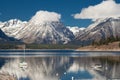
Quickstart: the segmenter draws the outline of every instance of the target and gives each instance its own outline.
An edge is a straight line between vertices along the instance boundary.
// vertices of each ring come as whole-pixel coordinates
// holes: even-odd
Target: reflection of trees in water
[[[57,73],[60,74],[64,73],[65,68],[68,68],[63,66],[70,66],[66,64],[70,64],[68,62],[70,61],[68,57],[35,57],[37,58],[31,57],[26,57],[26,62],[28,63],[28,67],[26,71],[22,71],[19,67],[18,64],[19,66],[19,61],[20,63],[22,58],[12,58],[15,60],[10,60],[10,61],[4,64],[4,67],[3,65],[1,71],[7,72],[11,74],[15,74],[18,78],[22,78],[20,77],[26,78],[28,77],[32,80],[41,80],[39,79],[44,80],[56,80],[57,77],[56,76]],[[5,59],[8,61],[6,57]]]
[[[5,59],[4,58],[0,58],[0,69],[5,63]]]
[[[53,56],[55,57],[26,57],[26,61],[28,64],[28,69],[24,72],[19,69],[18,65],[22,58],[10,58],[10,62],[8,59],[9,58],[0,58],[1,59],[3,59],[3,62],[1,63],[4,63],[1,70],[8,71],[6,72],[12,73],[18,76],[18,78],[23,77],[28,77],[32,80],[55,80],[57,79],[66,72],[70,70],[71,68],[74,71],[74,69],[76,69],[75,71],[80,70],[80,71],[84,71],[85,70],[89,72],[97,78],[99,77],[99,79],[98,80],[101,78],[103,80],[102,78],[106,77],[107,78],[120,78],[120,56],[107,56],[91,57],[73,57],[61,56],[57,57]],[[57,73],[57,77],[56,75]],[[7,61],[4,61],[5,60]]]
[[[110,79],[115,78],[113,79],[117,78],[115,79],[120,78],[120,56],[107,56],[106,59],[105,67],[104,72],[105,73],[107,78]],[[106,67],[107,65],[107,69]]]

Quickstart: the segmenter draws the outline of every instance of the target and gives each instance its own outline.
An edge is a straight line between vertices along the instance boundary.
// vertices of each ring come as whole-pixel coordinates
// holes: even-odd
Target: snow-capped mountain
[[[51,44],[55,44],[59,43],[61,44],[65,44],[72,40],[74,37],[73,33],[60,22],[61,15],[58,14],[54,12],[43,11],[39,11],[34,15],[36,16],[33,16],[29,22],[24,21],[24,22],[20,20],[16,19],[12,19],[8,21],[4,22],[0,22],[0,28],[7,36],[12,37],[13,37],[26,43],[40,43]],[[47,14],[47,18],[46,16]]]
[[[11,20],[4,22],[0,22],[0,27],[3,32],[8,36],[11,37],[15,37],[17,32],[23,27],[24,27],[27,22],[25,21],[21,22],[23,21],[16,19],[11,19]]]
[[[72,40],[74,37],[73,33],[67,28],[59,21],[60,17],[61,16],[53,12],[42,11],[38,11],[26,25],[19,30],[16,34],[15,38],[19,39],[26,43],[37,43],[52,44],[56,44],[60,43],[61,44],[65,44]],[[46,16],[47,14],[47,18]]]
[[[79,35],[76,39],[81,41],[85,41],[89,42],[93,41],[93,40],[97,42],[101,40],[101,39],[105,39],[109,37],[113,37],[112,36],[116,38],[117,37],[115,36],[120,37],[120,18],[107,18],[105,19],[99,19],[92,24],[87,28],[86,28],[84,33],[83,34],[79,34]]]
[[[78,36],[78,35],[83,33],[85,29],[84,27],[83,27],[80,28],[76,26],[74,27],[67,26],[68,29],[73,32],[74,36]]]

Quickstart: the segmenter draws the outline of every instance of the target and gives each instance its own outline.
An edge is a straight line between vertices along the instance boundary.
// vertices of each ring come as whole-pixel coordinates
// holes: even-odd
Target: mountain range
[[[72,41],[77,41],[79,43],[86,43],[90,44],[93,41],[98,42],[102,39],[104,39],[104,40],[112,36],[112,37],[117,38],[115,37],[120,37],[120,18],[112,18],[98,19],[91,24],[91,25],[86,28],[72,27],[68,27],[70,26],[65,27],[64,24],[59,21],[60,20],[52,21],[52,20],[50,21],[46,19],[45,21],[40,21],[38,20],[38,16],[40,16],[40,13],[36,13],[27,23],[27,21],[23,21],[16,19],[12,19],[8,21],[4,22],[0,22],[0,41],[7,40],[5,41],[9,41],[11,40],[10,38],[12,37],[12,40],[15,39],[19,40],[25,43],[32,44],[30,43],[47,44],[66,44]]]
[[[72,32],[67,28],[57,19],[52,19],[53,17],[53,13],[44,12],[44,14],[46,14],[50,15],[49,18],[45,18],[44,20],[43,16],[45,15],[41,15],[42,11],[38,12],[27,22],[25,21],[23,22],[21,21],[16,19],[12,19],[6,22],[0,23],[0,27],[1,29],[7,36],[12,37],[25,43],[32,43],[47,44],[65,44],[73,40],[74,38],[74,36]],[[55,12],[54,15],[56,15]]]

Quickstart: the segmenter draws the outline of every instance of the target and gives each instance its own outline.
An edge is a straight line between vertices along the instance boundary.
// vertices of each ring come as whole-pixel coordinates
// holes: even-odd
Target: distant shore
[[[28,52],[57,52],[68,51],[66,52],[76,51],[76,49],[24,49],[26,50],[22,49],[0,49],[0,52],[25,52],[23,51]]]
[[[110,43],[106,45],[92,45],[80,47],[76,47],[75,49],[75,47],[71,48],[67,48],[70,46],[64,47],[61,46],[61,48],[55,48],[55,50],[52,46],[52,48],[46,48],[48,49],[41,47],[41,49],[37,48],[38,49],[33,48],[35,49],[29,48],[23,49],[25,48],[19,49],[0,49],[0,52],[24,52],[22,51],[29,52],[60,52],[65,51],[63,52],[67,51],[65,52],[79,51],[120,51],[120,47],[119,42],[112,42],[114,43]]]

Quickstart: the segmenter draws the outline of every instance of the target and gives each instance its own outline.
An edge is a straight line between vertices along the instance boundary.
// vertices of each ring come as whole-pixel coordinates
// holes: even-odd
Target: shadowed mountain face
[[[59,80],[57,79],[64,80],[71,80],[72,78],[77,79],[86,79],[99,80],[103,80],[115,78],[120,78],[120,69],[119,71],[120,65],[120,57],[116,56],[111,56],[107,57],[103,56],[99,57],[100,56],[92,57],[70,57],[64,56],[58,57],[59,56],[55,57],[26,57],[26,59],[25,59],[28,64],[28,68],[24,71],[20,68],[19,69],[19,64],[22,60],[22,58],[21,57],[17,58],[11,57],[10,59],[9,57],[5,58],[1,58],[3,62],[4,63],[0,65],[2,65],[0,71],[5,72],[9,72],[7,73],[16,75],[17,78],[21,80],[23,79],[32,80]]]
[[[11,37],[8,37],[0,28],[0,42],[4,42],[15,41],[15,39]]]
[[[76,37],[76,39],[82,42],[87,42],[91,43],[92,41],[99,42],[102,38],[104,40],[110,37],[115,37],[113,38],[120,37],[120,18],[114,19],[116,18],[107,18],[105,19],[99,19],[97,20],[87,28],[85,29],[84,33],[80,34],[78,34],[80,35]]]

